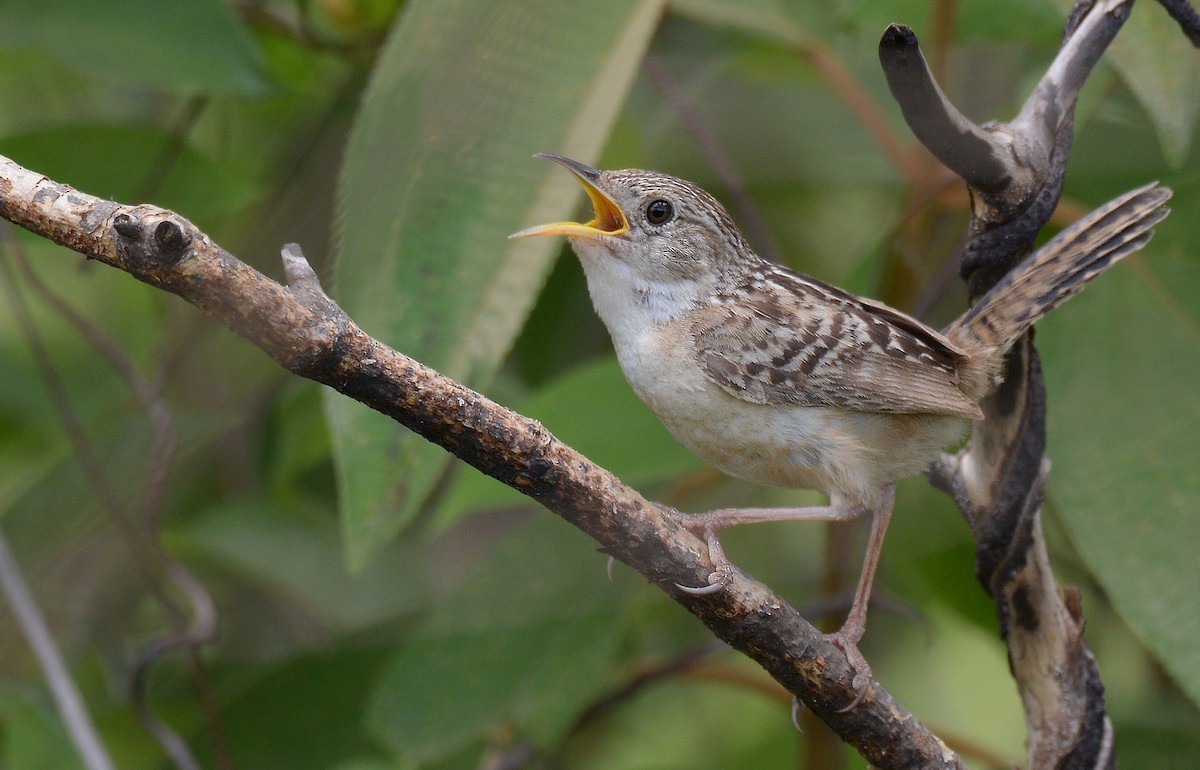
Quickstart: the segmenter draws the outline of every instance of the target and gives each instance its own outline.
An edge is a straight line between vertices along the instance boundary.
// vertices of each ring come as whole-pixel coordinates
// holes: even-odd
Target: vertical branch
[[[1060,594],[1046,552],[1040,518],[1048,462],[1044,461],[1046,404],[1040,363],[1030,335],[1016,345],[1007,360],[1004,385],[980,405],[987,419],[976,424],[969,444],[954,457],[944,457],[929,470],[932,482],[955,497],[976,538],[976,575],[993,600],[1026,716],[1029,767],[1115,767],[1112,726],[1106,714],[1099,671],[1082,638],[1083,620],[1076,590]],[[1010,123],[973,124],[950,103],[931,74],[911,29],[892,24],[880,40],[879,56],[892,92],[913,132],[939,159],[967,182],[974,203],[960,270],[973,299],[979,297],[1031,252],[1036,237],[1058,203],[1073,137],[1074,111],[1078,94],[1097,61],[1128,17],[1133,0],[1081,0],[1070,14],[1060,51],[1016,118]]]

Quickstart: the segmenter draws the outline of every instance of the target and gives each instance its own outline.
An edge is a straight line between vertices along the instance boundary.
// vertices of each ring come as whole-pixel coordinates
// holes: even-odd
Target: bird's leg
[[[718,509],[699,514],[674,513],[673,517],[681,526],[704,537],[714,569],[709,578],[709,586],[693,587],[676,584],[680,589],[692,594],[701,595],[714,593],[727,586],[732,577],[732,565],[727,558],[716,533],[720,530],[734,525],[775,521],[843,521],[853,519],[868,511],[866,507],[857,505],[848,507],[829,505],[792,508],[734,508]]]
[[[855,708],[866,695],[872,679],[871,668],[857,647],[865,631],[867,610],[884,539],[894,505],[895,484],[887,484],[878,504],[872,511],[872,523],[859,581],[848,615],[840,630],[828,636],[830,641],[845,652],[849,663],[854,672],[853,684],[857,693],[855,700],[839,711],[847,712]]]
[[[734,525],[759,522],[809,520],[844,521],[869,512],[873,518],[860,577],[848,615],[840,630],[827,636],[831,642],[845,653],[854,674],[853,684],[857,693],[855,699],[842,711],[850,711],[860,703],[867,693],[872,677],[870,667],[857,646],[865,631],[867,609],[884,539],[894,505],[895,484],[888,484],[877,498],[877,504],[872,508],[861,504],[849,506],[815,506],[796,508],[758,508],[720,509],[701,514],[676,514],[675,519],[688,530],[703,532],[714,569],[709,579],[710,585],[701,587],[678,586],[681,590],[698,595],[714,593],[725,587],[732,576],[732,565],[725,555],[717,535],[718,530]]]

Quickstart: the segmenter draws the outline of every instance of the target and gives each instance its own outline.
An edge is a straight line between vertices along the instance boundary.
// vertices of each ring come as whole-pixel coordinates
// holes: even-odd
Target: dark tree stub
[[[154,239],[163,256],[172,260],[178,259],[191,242],[191,236],[183,230],[177,222],[169,219],[161,221],[154,229]]]
[[[900,106],[906,121],[918,139],[942,162],[966,181],[971,188],[991,195],[1008,191],[1012,183],[1012,171],[999,158],[1004,157],[1005,137],[978,126],[961,114],[946,97],[934,79],[921,52],[916,35],[910,27],[893,23],[884,32],[879,44],[879,58],[892,94]]]
[[[122,213],[113,218],[113,226],[117,233],[127,239],[134,239],[141,233],[141,222],[135,217],[126,213]]]

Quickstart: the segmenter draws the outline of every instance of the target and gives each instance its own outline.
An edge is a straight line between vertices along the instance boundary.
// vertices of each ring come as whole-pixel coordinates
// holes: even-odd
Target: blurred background
[[[648,167],[686,177],[718,196],[762,255],[943,325],[965,307],[956,262],[970,205],[965,188],[912,139],[886,89],[875,48],[888,22],[911,24],[949,97],[974,121],[1010,119],[1055,54],[1067,5],[1049,0],[979,3],[786,0],[574,3],[567,0],[174,0],[0,2],[0,155],[91,194],[175,209],[241,259],[280,279],[280,245],[299,241],[329,291],[369,333],[532,418],[648,496],[683,509],[819,502],[813,493],[758,488],[720,475],[679,447],[625,386],[575,260],[558,238],[507,242],[508,232],[580,213],[578,185],[532,152],[560,152],[603,167]],[[862,760],[811,717],[794,730],[786,693],[638,575],[618,563],[609,578],[593,542],[550,513],[356,403],[294,376],[188,304],[23,232],[0,231],[0,531],[26,580],[115,766],[128,770],[190,766],[230,769],[861,767]],[[1081,587],[1089,643],[1104,679],[1120,762],[1126,767],[1193,768],[1200,753],[1200,299],[1200,156],[1195,147],[1200,57],[1156,3],[1139,3],[1082,94],[1065,192],[1049,233],[1122,191],[1158,178],[1177,192],[1155,241],[1038,327],[1050,399],[1046,530],[1059,583]],[[973,576],[973,543],[956,507],[919,477],[902,483],[863,649],[881,683],[977,769],[1022,762],[1025,727],[990,603]],[[832,629],[843,619],[864,546],[861,528],[784,523],[734,529],[723,538],[732,560]],[[82,768],[7,594],[0,604],[0,769]]]

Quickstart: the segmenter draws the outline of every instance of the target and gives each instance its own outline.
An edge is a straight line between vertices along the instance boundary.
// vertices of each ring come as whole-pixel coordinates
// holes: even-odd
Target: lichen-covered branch
[[[194,304],[252,342],[290,371],[324,384],[392,418],[497,479],[525,493],[589,534],[610,554],[633,567],[691,611],[721,639],[751,657],[878,768],[960,768],[959,758],[875,683],[861,704],[846,713],[838,711],[856,698],[852,671],[843,653],[766,586],[736,571],[726,591],[700,599],[675,587],[705,583],[712,569],[703,543],[607,471],[560,442],[540,424],[515,413],[370,337],[325,293],[297,247],[285,248],[284,264],[288,285],[281,285],[227,253],[182,217],[153,205],[126,206],[84,194],[0,157],[0,216]]]

